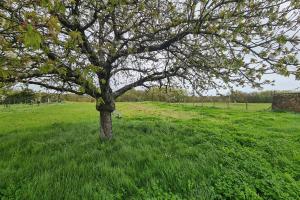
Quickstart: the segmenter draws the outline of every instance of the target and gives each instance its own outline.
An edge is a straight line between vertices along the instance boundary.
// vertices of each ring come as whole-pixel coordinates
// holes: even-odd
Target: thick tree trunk
[[[97,98],[96,101],[96,108],[100,113],[100,140],[107,140],[112,139],[113,135],[112,130],[112,119],[111,115],[112,113],[115,109],[115,104],[114,99],[112,95],[112,92],[109,86],[107,84],[105,87],[105,85],[101,87],[101,93],[102,91],[101,97]]]
[[[110,111],[100,110],[100,139],[103,140],[111,139],[113,135],[112,132],[112,122],[111,113]]]
[[[101,98],[101,100],[98,99],[97,101],[96,108],[100,113],[100,138],[101,140],[110,139],[113,137],[112,128],[112,119],[111,115],[112,113],[115,109],[115,104],[112,98],[110,101],[108,101],[104,102]]]

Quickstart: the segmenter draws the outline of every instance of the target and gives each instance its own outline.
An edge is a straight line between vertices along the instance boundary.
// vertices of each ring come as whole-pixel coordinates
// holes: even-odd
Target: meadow
[[[29,105],[18,105],[0,108],[0,199],[139,199],[252,199],[272,199],[293,200],[300,199],[300,114],[289,112],[274,112],[270,110],[270,104],[249,104],[247,111],[244,104],[214,104],[210,103],[200,104],[176,104],[152,102],[117,103],[117,114],[113,120],[114,140],[99,142],[98,137],[99,123],[95,105],[91,103],[67,103],[59,104]]]

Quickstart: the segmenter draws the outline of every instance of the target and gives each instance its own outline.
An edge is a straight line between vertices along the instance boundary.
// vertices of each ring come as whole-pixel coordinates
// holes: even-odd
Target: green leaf
[[[106,103],[104,101],[101,97],[96,99],[96,105],[99,106],[100,106]]]
[[[67,73],[67,69],[63,68],[58,68],[58,72],[60,75],[64,75],[64,77]]]
[[[81,36],[81,33],[77,31],[73,31],[69,32],[69,37],[71,38],[69,38],[67,43],[66,46],[68,48],[75,48],[78,44],[82,44],[83,42],[83,40]]]
[[[79,90],[80,92],[85,93],[85,88],[81,86],[80,85]]]
[[[58,34],[61,30],[61,28],[58,18],[56,17],[51,16],[47,24],[48,27],[51,35],[54,36],[55,40],[56,39]]]
[[[300,68],[299,68],[296,73],[296,79],[299,80],[300,80]]]
[[[63,13],[67,10],[66,9],[64,5],[61,1],[55,1],[54,4],[53,10],[59,13]]]
[[[53,65],[52,65],[48,63],[44,65],[40,68],[40,71],[43,73],[47,73],[53,70],[54,69]]]
[[[1,70],[0,68],[0,77],[5,79],[6,78],[10,75],[9,74],[6,70]]]
[[[48,8],[52,6],[50,0],[41,0],[40,3],[41,6],[45,8]]]
[[[105,83],[106,85],[106,80],[104,79],[99,80],[102,82],[100,83],[104,85]]]
[[[280,35],[282,36],[277,37],[276,41],[280,44],[283,45],[287,43],[287,39],[285,35]]]
[[[24,43],[25,47],[29,48],[38,49],[40,48],[42,41],[42,37],[40,33],[37,30],[36,31],[30,23],[26,28],[26,31],[23,36],[24,40]]]

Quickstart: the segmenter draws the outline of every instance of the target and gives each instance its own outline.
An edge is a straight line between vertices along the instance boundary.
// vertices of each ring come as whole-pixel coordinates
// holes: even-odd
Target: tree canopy
[[[296,0],[159,0],[152,1],[138,0],[3,0],[0,3],[0,17],[1,21],[0,32],[0,82],[8,82],[34,84],[51,89],[79,94],[87,94],[97,99],[97,110],[114,111],[114,99],[130,89],[140,86],[147,87],[158,85],[186,86],[200,92],[209,88],[219,88],[237,85],[250,85],[256,88],[271,81],[262,78],[263,74],[278,73],[286,76],[292,74],[299,76],[299,66],[297,58],[299,50],[299,14],[300,2]]]

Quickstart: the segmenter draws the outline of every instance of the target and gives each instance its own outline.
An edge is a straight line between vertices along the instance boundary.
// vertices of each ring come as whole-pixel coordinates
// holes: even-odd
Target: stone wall
[[[300,93],[286,93],[284,94],[276,94],[273,96],[272,109],[275,110],[282,110],[291,111],[300,112]]]

